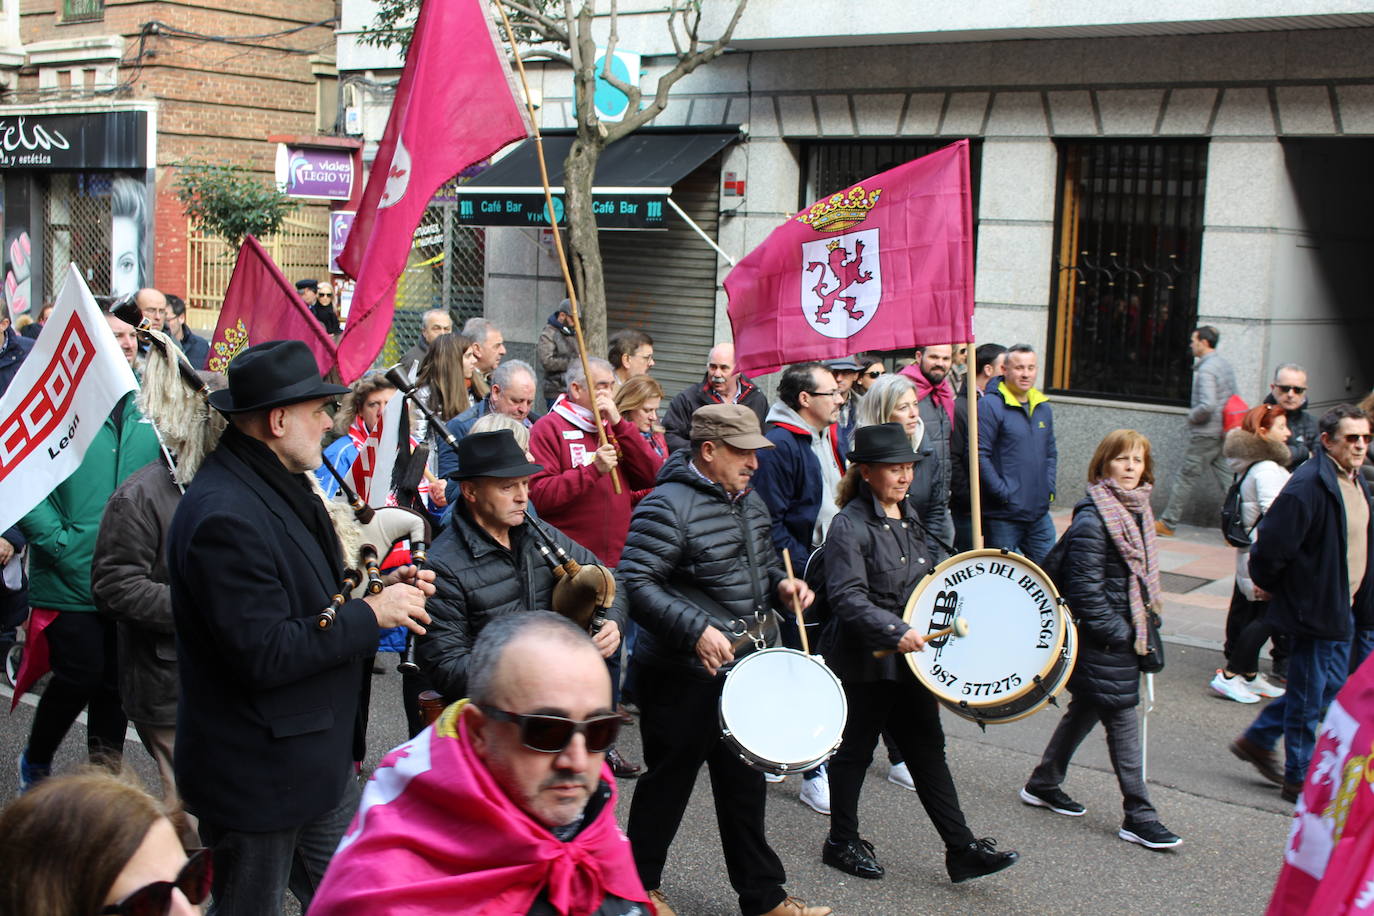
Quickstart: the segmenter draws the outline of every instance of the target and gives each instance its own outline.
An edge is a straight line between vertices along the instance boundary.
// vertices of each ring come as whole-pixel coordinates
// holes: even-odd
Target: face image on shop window
[[[147,274],[144,251],[144,236],[147,225],[146,199],[142,183],[130,177],[117,177],[112,181],[111,200],[112,223],[111,238],[111,295],[120,296],[133,293],[146,285]]]

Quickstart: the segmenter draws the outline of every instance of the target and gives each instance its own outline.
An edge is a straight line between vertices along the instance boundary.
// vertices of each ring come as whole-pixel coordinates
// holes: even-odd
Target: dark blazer
[[[849,501],[832,521],[825,541],[825,589],[831,617],[822,633],[818,648],[833,671],[845,682],[893,681],[911,676],[909,667],[900,654],[874,659],[873,650],[895,649],[909,627],[901,617],[906,602],[923,577],[932,570],[934,555],[910,498],[903,500],[900,519],[886,517],[867,485],[861,485],[859,493]]]
[[[359,599],[344,603],[332,628],[320,631],[314,622],[338,588],[326,558],[303,523],[254,471],[222,447],[209,455],[177,508],[169,534],[168,561],[180,680],[175,767],[178,786],[190,812],[218,827],[246,831],[276,831],[305,823],[338,805],[353,771],[352,760],[361,758],[370,664],[379,632],[371,607]]]
[[[1272,594],[1266,619],[1278,632],[1311,639],[1349,640],[1355,627],[1374,628],[1374,590],[1369,583],[1374,567],[1374,518],[1366,535],[1369,548],[1365,577],[1354,597],[1353,607],[1348,583],[1346,519],[1334,461],[1319,446],[1311,459],[1298,466],[1256,529],[1249,559],[1251,576],[1256,585]],[[1370,496],[1367,483],[1356,478],[1367,502]]]

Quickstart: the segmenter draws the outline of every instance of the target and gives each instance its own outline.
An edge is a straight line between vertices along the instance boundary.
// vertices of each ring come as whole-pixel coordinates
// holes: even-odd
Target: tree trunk
[[[596,165],[604,145],[595,139],[590,142],[579,137],[573,143],[565,164],[564,187],[570,269],[578,296],[580,320],[589,356],[606,357],[608,339],[604,276],[592,195]]]

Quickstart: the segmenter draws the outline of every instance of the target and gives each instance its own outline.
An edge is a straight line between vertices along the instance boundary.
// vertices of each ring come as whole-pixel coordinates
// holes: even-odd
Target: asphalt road
[[[769,786],[769,836],[787,868],[789,892],[834,907],[837,914],[1096,914],[1138,912],[1150,914],[1255,914],[1263,911],[1279,868],[1291,813],[1273,788],[1227,752],[1226,744],[1258,710],[1215,697],[1205,687],[1221,657],[1215,651],[1170,645],[1167,670],[1156,677],[1156,707],[1149,720],[1148,770],[1153,799],[1164,823],[1185,840],[1179,849],[1158,853],[1122,841],[1115,835],[1121,819],[1120,799],[1100,729],[1080,749],[1064,789],[1089,809],[1085,817],[1067,818],[1023,805],[1016,796],[1059,718],[1053,706],[1022,722],[980,729],[946,712],[949,758],[968,821],[977,835],[996,837],[1000,847],[1020,850],[1021,862],[1001,874],[955,886],[945,876],[941,846],[914,793],[886,782],[886,759],[874,765],[860,806],[863,830],[888,872],[880,882],[852,878],[819,862],[827,820],[799,803],[800,778]],[[663,888],[677,912],[686,916],[730,916],[738,911],[725,875],[707,782],[703,775],[672,850]],[[370,764],[405,737],[399,695],[400,679],[386,655],[387,673],[374,678]],[[16,790],[15,760],[32,721],[33,707],[26,702],[0,721],[5,761],[0,773],[0,797],[11,798]],[[78,765],[84,757],[84,727],[78,724],[66,740],[56,762],[58,770]],[[157,783],[150,759],[131,737],[125,758],[150,786]],[[621,747],[639,760],[637,729],[630,728]],[[622,824],[634,783],[621,782]]]

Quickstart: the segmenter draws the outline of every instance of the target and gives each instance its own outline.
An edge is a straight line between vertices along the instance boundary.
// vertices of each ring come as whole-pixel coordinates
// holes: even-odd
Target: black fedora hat
[[[891,464],[917,462],[917,455],[903,426],[897,422],[860,427],[855,431],[853,446],[845,458],[852,463],[884,463]]]
[[[284,406],[304,401],[346,394],[350,388],[322,381],[315,356],[304,342],[296,340],[269,341],[249,347],[233,359],[227,369],[228,388],[209,394],[209,403],[223,414],[233,414]]]
[[[517,443],[510,429],[469,434],[460,440],[457,449],[459,471],[453,476],[461,480],[482,477],[511,478],[529,476],[543,470],[543,466],[529,461]]]

